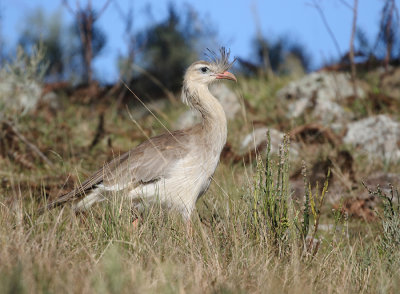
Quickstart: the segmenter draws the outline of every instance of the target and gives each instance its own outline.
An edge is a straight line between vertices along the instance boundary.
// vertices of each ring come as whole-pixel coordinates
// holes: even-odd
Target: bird
[[[227,119],[223,108],[219,101],[209,92],[209,85],[220,80],[229,80],[237,82],[235,75],[229,71],[236,59],[230,62],[230,51],[221,46],[219,56],[214,51],[208,50],[208,61],[202,60],[195,62],[188,67],[184,75],[181,97],[183,103],[201,114],[201,122],[191,127],[162,134],[151,138],[107,163],[76,188],[47,204],[43,209],[50,209],[68,202],[72,202],[74,211],[81,211],[89,209],[94,203],[107,199],[107,195],[114,193],[132,200],[132,205],[140,210],[145,205],[153,203],[159,203],[165,208],[176,211],[182,215],[183,219],[189,221],[197,200],[207,191],[220,159],[220,155],[227,139]]]

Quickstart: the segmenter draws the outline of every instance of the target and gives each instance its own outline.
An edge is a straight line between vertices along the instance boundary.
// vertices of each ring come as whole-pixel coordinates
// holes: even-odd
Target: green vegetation
[[[51,185],[62,187],[67,173],[74,170],[73,166],[83,173],[94,168],[104,159],[106,141],[82,157],[78,154],[91,142],[74,140],[70,145],[64,135],[60,135],[57,129],[65,121],[81,129],[68,136],[77,139],[93,127],[81,123],[90,120],[81,118],[87,111],[71,105],[68,111],[53,119],[55,125],[45,134],[45,126],[38,130],[43,141],[58,137],[58,144],[51,147],[62,155],[50,156],[57,168],[50,170],[38,164],[34,170],[21,172],[13,163],[3,160],[0,206],[0,286],[3,293],[61,292],[76,293],[152,293],[156,292],[217,293],[269,292],[312,293],[395,293],[399,286],[398,208],[393,208],[394,203],[387,198],[381,219],[373,224],[354,220],[346,221],[340,213],[329,211],[320,207],[324,198],[329,196],[326,184],[321,191],[307,189],[305,202],[301,206],[291,200],[288,179],[290,171],[287,159],[287,142],[282,147],[281,156],[262,157],[255,168],[221,164],[215,177],[216,183],[197,205],[198,214],[193,215],[193,230],[189,235],[180,217],[152,207],[142,217],[140,224],[136,228],[132,224],[132,214],[128,204],[118,197],[102,203],[86,213],[76,215],[67,207],[37,215],[36,210]],[[105,123],[111,129],[130,125],[127,118],[121,115],[112,117]],[[328,228],[316,234],[318,222]],[[37,125],[46,124],[40,116],[36,120]],[[77,115],[76,120],[71,119],[73,109]],[[65,151],[61,146],[69,146]]]
[[[284,292],[297,293],[396,293],[400,286],[398,234],[399,213],[396,202],[387,197],[379,219],[370,223],[347,217],[339,208],[332,210],[332,204],[325,200],[331,196],[326,182],[319,187],[311,186],[304,170],[305,200],[293,200],[291,186],[288,180],[295,168],[288,161],[289,142],[284,140],[280,154],[260,155],[255,165],[232,164],[223,161],[218,169],[210,189],[200,200],[192,220],[193,228],[190,234],[179,216],[152,207],[143,215],[137,228],[132,223],[132,213],[127,203],[118,198],[99,204],[86,213],[75,215],[68,206],[37,215],[37,209],[49,195],[54,196],[71,188],[77,182],[115,154],[129,148],[144,139],[144,134],[138,131],[126,110],[121,110],[104,100],[91,105],[72,103],[66,95],[61,101],[62,111],[52,113],[45,108],[21,118],[18,128],[45,153],[53,163],[54,167],[45,166],[41,160],[25,150],[26,159],[32,161],[33,168],[29,169],[20,163],[7,157],[2,159],[0,201],[0,291],[6,293],[57,292],[66,293],[152,293],[156,292],[211,293]],[[164,131],[152,116],[145,116],[139,121],[146,134],[153,135]],[[90,148],[102,109],[104,109],[104,136],[94,148]],[[235,132],[235,126],[243,124],[238,117],[230,126],[230,135],[244,134],[246,128]],[[164,109],[159,116],[174,119],[168,114],[179,112],[175,106]],[[243,89],[258,89],[251,86],[261,82],[243,79]],[[247,97],[256,97],[258,93],[249,91]],[[279,88],[271,83],[270,88]],[[20,141],[20,150],[24,150]]]
[[[105,162],[152,136],[166,131],[157,119],[151,115],[124,89],[116,85],[109,90],[93,84],[78,88],[69,86],[60,91],[54,90],[55,100],[40,100],[40,92],[35,97],[29,85],[42,89],[42,78],[68,76],[58,37],[61,24],[56,17],[40,23],[41,17],[30,20],[51,30],[40,39],[37,31],[28,29],[21,43],[26,46],[41,41],[48,51],[29,50],[29,56],[21,50],[16,59],[0,72],[0,77],[9,91],[0,90],[0,293],[289,293],[398,293],[400,288],[400,204],[396,186],[387,191],[382,187],[362,187],[361,180],[378,171],[400,175],[400,162],[374,160],[349,152],[350,147],[334,141],[337,134],[325,136],[320,129],[303,132],[298,136],[285,136],[277,152],[272,149],[272,134],[268,133],[266,153],[258,153],[248,159],[224,154],[208,192],[198,201],[189,229],[180,216],[163,210],[159,206],[148,207],[135,224],[130,203],[117,194],[86,212],[75,214],[68,205],[40,214],[37,209],[48,201],[70,190]],[[239,76],[236,91],[240,92],[242,111],[228,125],[228,142],[233,151],[239,150],[240,141],[258,124],[285,131],[313,123],[307,114],[295,119],[287,119],[285,102],[276,99],[276,92],[293,79],[285,70],[284,63],[289,54],[295,55],[307,70],[307,58],[300,45],[283,46],[284,39],[276,42],[258,40],[258,62],[245,62],[248,67],[247,76]],[[121,74],[146,88],[144,80],[151,76],[150,87],[158,86],[176,90],[187,62],[194,58],[197,41],[195,28],[186,25],[185,18],[195,17],[189,11],[183,19],[171,6],[168,18],[143,32],[141,45],[148,46],[141,56],[144,76],[139,77],[130,71],[136,52],[121,67]],[[358,73],[371,87],[368,98],[343,102],[356,119],[387,112],[398,118],[398,99],[385,96],[377,72]],[[172,130],[178,116],[187,109],[171,99],[153,111],[166,127]],[[371,209],[363,202],[357,208],[367,210],[372,216],[356,215],[345,198],[366,200],[365,193],[376,203]],[[92,59],[100,52],[105,42],[99,30],[99,48],[93,48]],[[167,69],[174,73],[162,80],[160,73]],[[85,53],[81,43],[78,54],[80,63]],[[268,61],[273,74],[263,72]],[[293,157],[292,151],[295,144],[301,145]],[[87,67],[80,75],[89,75]],[[179,52],[174,46],[186,48]]]

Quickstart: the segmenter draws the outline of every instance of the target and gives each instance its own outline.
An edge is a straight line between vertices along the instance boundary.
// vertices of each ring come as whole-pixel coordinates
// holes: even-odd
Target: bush
[[[400,200],[398,190],[391,185],[390,188],[390,195],[381,190],[380,186],[378,185],[375,191],[368,188],[369,194],[372,196],[380,198],[382,200],[383,208],[383,214],[380,214],[381,224],[381,233],[379,246],[381,253],[387,256],[391,261],[394,254],[398,252],[400,248]]]
[[[21,48],[18,48],[17,55],[13,62],[6,65],[0,72],[0,120],[10,119],[11,118],[14,120],[20,116],[25,114],[30,110],[35,108],[41,96],[42,91],[41,86],[41,82],[47,67],[43,59],[44,55],[43,49],[39,47],[34,47],[30,56],[25,53]]]
[[[298,244],[304,253],[312,253],[314,256],[318,250],[319,242],[316,238],[321,214],[321,208],[324,202],[328,187],[328,180],[325,181],[322,191],[319,192],[318,182],[314,193],[311,186],[306,179],[306,171],[303,167],[303,172],[305,187],[305,191],[304,208],[301,215],[301,210],[294,205],[291,195],[289,181],[289,139],[286,135],[280,148],[277,163],[272,158],[271,152],[270,135],[268,131],[267,150],[265,166],[261,160],[258,161],[257,166],[256,182],[251,188],[253,197],[251,222],[254,235],[257,240],[267,242],[282,255],[289,253],[292,245],[298,246]],[[310,235],[310,223],[313,219],[313,228]],[[328,171],[327,180],[331,172]]]

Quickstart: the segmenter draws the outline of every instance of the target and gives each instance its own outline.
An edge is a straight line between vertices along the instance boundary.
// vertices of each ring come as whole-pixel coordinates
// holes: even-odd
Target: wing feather
[[[187,155],[189,142],[191,140],[190,129],[187,129],[161,135],[150,139],[144,142],[133,149],[115,158],[93,174],[78,187],[68,193],[61,196],[46,206],[47,210],[71,200],[77,199],[82,197],[102,183],[105,189],[116,187],[117,191],[128,186],[132,187],[156,181],[170,176],[170,171],[176,162]]]

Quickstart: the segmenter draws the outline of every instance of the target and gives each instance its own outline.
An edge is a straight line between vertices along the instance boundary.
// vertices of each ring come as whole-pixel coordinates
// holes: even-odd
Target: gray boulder
[[[225,112],[227,119],[230,120],[234,119],[235,117],[239,112],[241,108],[241,105],[239,101],[239,98],[236,93],[223,83],[216,83],[210,86],[210,92],[218,99],[222,106]]]
[[[318,119],[322,124],[327,125],[335,122],[335,128],[339,130],[344,127],[345,122],[352,120],[353,114],[349,111],[347,111],[339,104],[344,100],[350,96],[354,95],[353,88],[349,75],[343,73],[321,72],[312,73],[297,81],[291,82],[277,93],[277,98],[288,102],[288,112],[287,116],[290,118],[295,118],[309,112],[313,118]],[[361,87],[357,87],[357,95],[362,98],[365,94]]]
[[[261,150],[266,149],[267,145],[267,133],[269,129],[270,134],[271,142],[270,140],[271,146],[271,153],[278,153],[280,144],[283,142],[284,136],[285,134],[277,130],[266,127],[260,127],[255,129],[250,133],[246,135],[241,144],[240,151],[241,154],[253,150]],[[291,142],[290,147],[290,156],[297,156],[299,148],[297,144]]]
[[[344,143],[352,145],[370,157],[376,157],[388,160],[400,160],[400,150],[399,146],[400,138],[400,126],[399,122],[392,120],[388,115],[379,115],[377,116],[370,117],[348,124],[348,130],[346,135],[343,139]]]

